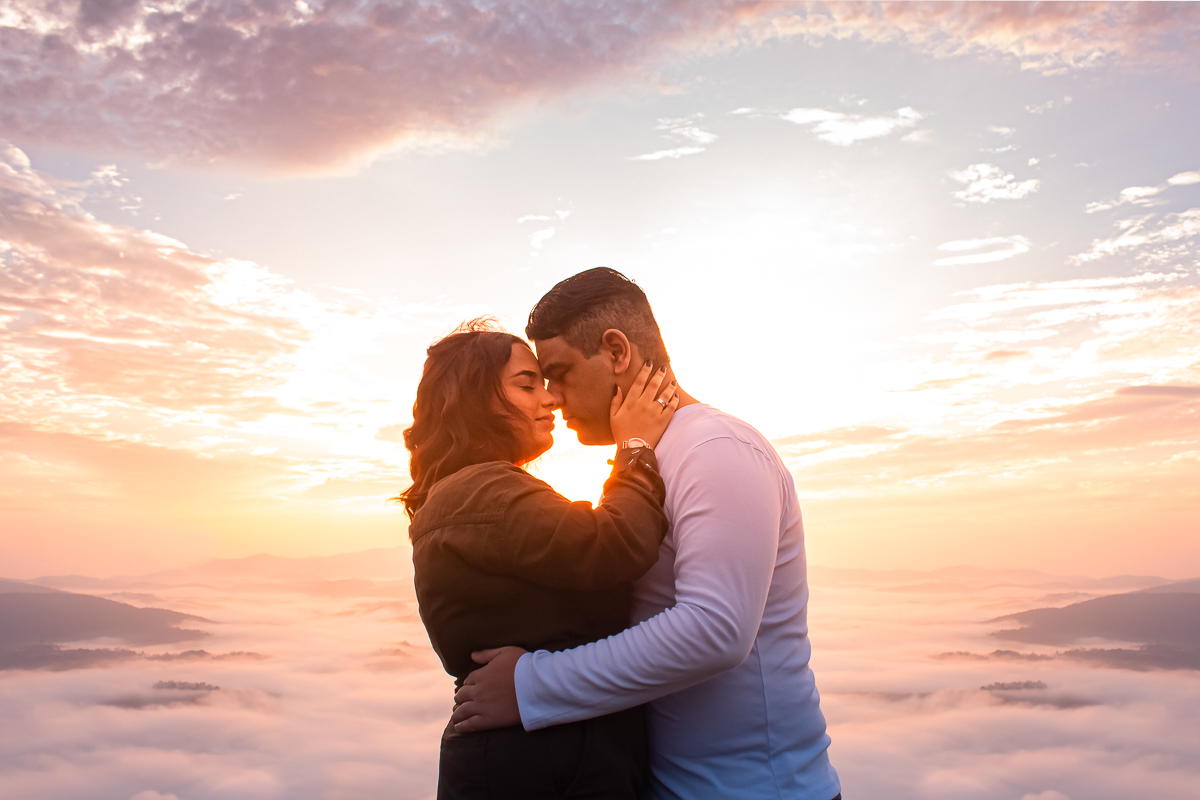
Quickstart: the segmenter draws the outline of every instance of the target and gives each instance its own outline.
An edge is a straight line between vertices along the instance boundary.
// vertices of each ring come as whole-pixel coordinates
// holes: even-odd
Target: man
[[[801,515],[791,475],[766,439],[749,425],[701,403],[680,389],[681,404],[655,451],[667,489],[666,511],[671,527],[655,566],[635,585],[633,627],[613,637],[567,651],[529,653],[509,646],[476,655],[481,664],[456,696],[455,726],[461,733],[521,723],[530,731],[648,703],[653,778],[651,798],[755,798],[823,800],[840,797],[840,783],[827,755],[829,741],[809,660],[806,613],[808,593]],[[599,267],[566,279],[545,295],[533,310],[525,333],[534,342],[544,375],[568,425],[584,444],[613,444],[608,408],[618,386],[626,393],[643,362],[670,364],[647,298],[636,285],[614,270]]]

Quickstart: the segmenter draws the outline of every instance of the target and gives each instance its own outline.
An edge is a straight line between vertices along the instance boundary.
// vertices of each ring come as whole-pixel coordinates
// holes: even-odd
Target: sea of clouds
[[[438,737],[451,708],[453,686],[428,645],[414,602],[406,548],[335,557],[298,560],[258,557],[136,578],[40,578],[39,586],[101,597],[128,607],[170,609],[180,616],[146,615],[136,631],[125,621],[120,633],[38,649],[12,644],[0,664],[0,796],[51,800],[203,800],[431,797],[435,793]],[[1144,796],[1189,799],[1200,782],[1200,669],[1115,668],[1110,652],[1141,653],[1138,641],[1116,642],[1088,635],[1086,628],[1058,631],[1058,644],[1029,643],[1045,632],[1015,633],[1030,618],[1000,619],[1035,608],[1068,606],[1099,597],[1168,585],[1156,578],[1063,578],[1029,572],[959,569],[928,573],[817,569],[812,572],[814,662],[833,741],[831,753],[848,796],[930,800],[1113,800]],[[0,583],[0,608],[27,587]]]

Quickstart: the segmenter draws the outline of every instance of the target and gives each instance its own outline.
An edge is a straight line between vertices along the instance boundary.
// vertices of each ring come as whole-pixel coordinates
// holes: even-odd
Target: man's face
[[[569,345],[560,337],[534,341],[539,363],[547,382],[546,387],[555,398],[567,427],[575,431],[581,443],[587,445],[604,445],[613,443],[609,413],[617,382],[610,355],[602,348],[595,356],[588,358],[579,350]]]

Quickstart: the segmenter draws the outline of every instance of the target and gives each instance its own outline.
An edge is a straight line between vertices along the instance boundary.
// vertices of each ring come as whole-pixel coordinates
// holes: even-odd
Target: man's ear
[[[629,370],[635,356],[633,346],[624,333],[616,329],[607,329],[602,336],[602,351],[608,360],[614,374],[618,376],[622,375]]]

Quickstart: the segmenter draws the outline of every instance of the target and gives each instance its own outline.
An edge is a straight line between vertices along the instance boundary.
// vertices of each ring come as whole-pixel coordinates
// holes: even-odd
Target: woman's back
[[[469,657],[472,651],[513,644],[531,651],[567,649],[612,635],[629,626],[630,584],[654,563],[667,524],[660,505],[660,492],[647,473],[614,476],[606,485],[606,502],[594,510],[587,502],[571,503],[542,481],[510,463],[492,461],[463,469],[437,483],[411,523],[416,590],[422,617],[435,650],[459,686],[476,664]]]
[[[628,627],[631,583],[653,564],[668,524],[661,506],[665,492],[651,450],[613,471],[600,506],[571,502],[512,463],[490,462],[465,468],[437,483],[410,525],[419,609],[435,650],[459,686],[475,665],[471,652],[512,643],[531,650],[561,650],[604,638]],[[438,800],[493,798],[638,798],[648,781],[648,743],[641,706],[614,714],[528,733],[519,726],[459,735],[450,724],[443,733]]]

